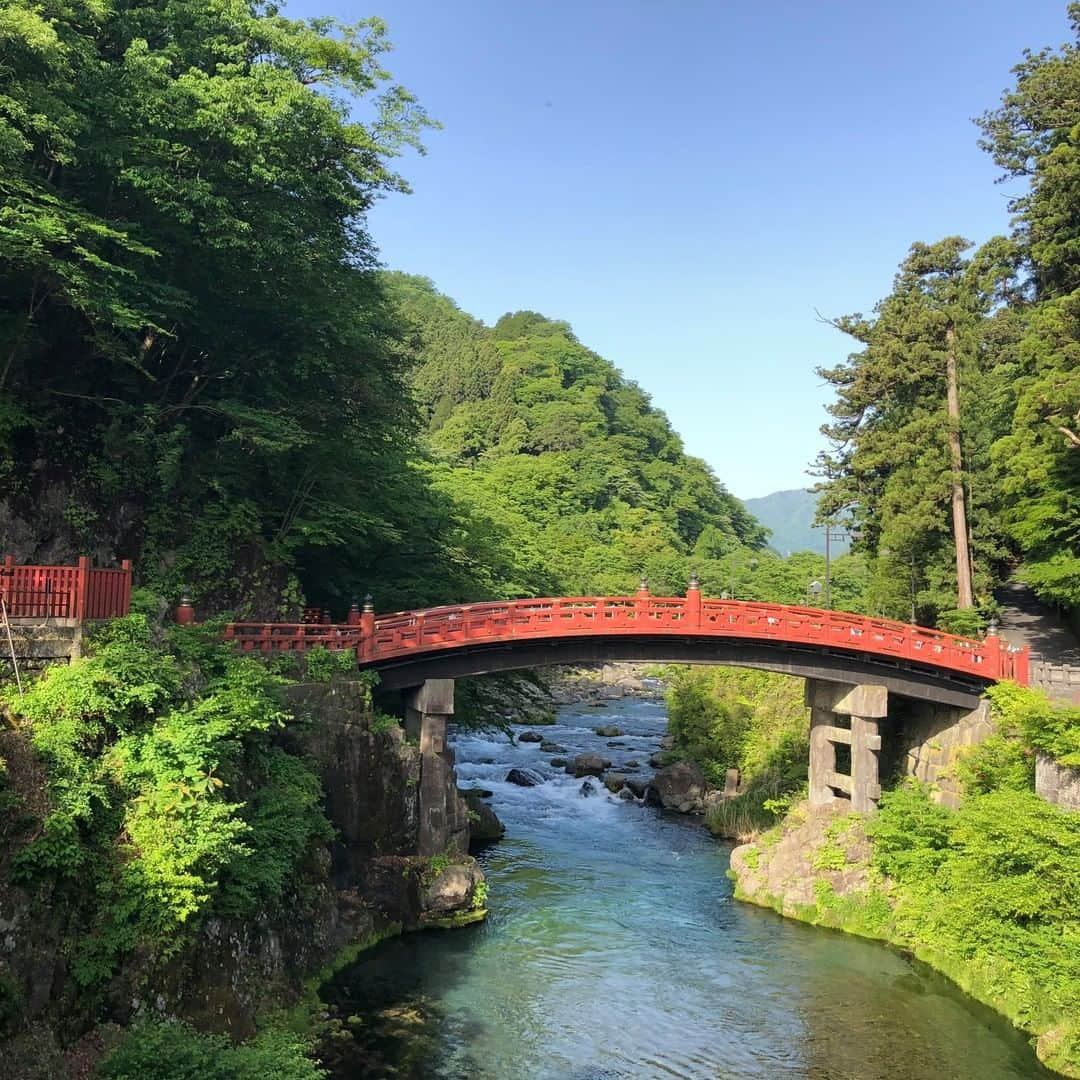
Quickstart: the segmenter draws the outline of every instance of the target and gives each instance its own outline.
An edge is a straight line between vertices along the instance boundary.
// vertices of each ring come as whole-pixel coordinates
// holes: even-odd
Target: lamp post
[[[822,591],[822,583],[816,579],[808,583],[807,590],[813,604],[816,603]]]

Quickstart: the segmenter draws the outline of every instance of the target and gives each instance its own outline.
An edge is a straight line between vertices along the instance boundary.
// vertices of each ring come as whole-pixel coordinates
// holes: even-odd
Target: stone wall
[[[963,750],[984,740],[994,731],[988,702],[984,701],[975,709],[968,711],[954,707],[894,698],[890,702],[890,723],[883,741],[883,779],[887,780],[902,775],[913,776],[932,787],[938,802],[954,808],[960,803],[960,787],[955,776],[955,765]]]
[[[50,664],[57,663],[67,664],[72,659],[81,655],[82,629],[69,620],[14,620],[5,628],[0,621],[0,679],[13,678],[12,654],[13,650],[20,671],[37,671]],[[10,642],[8,636],[8,628],[11,635]]]
[[[1036,792],[1047,801],[1071,810],[1080,810],[1080,768],[1061,765],[1051,757],[1042,751],[1036,751]]]

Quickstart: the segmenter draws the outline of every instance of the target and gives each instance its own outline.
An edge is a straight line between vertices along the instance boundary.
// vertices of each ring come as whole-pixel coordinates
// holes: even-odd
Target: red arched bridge
[[[355,604],[347,624],[304,624],[230,623],[224,635],[244,649],[263,652],[302,651],[318,646],[355,651],[359,667],[378,671],[385,689],[412,687],[434,678],[450,679],[504,670],[568,663],[614,660],[728,664],[766,669],[839,683],[876,683],[904,696],[969,708],[974,707],[987,684],[1006,679],[1028,683],[1028,651],[1015,651],[996,637],[979,640],[888,620],[798,606],[704,598],[692,585],[686,597],[654,597],[644,588],[635,596],[545,598],[454,605],[377,615],[369,601],[362,612]]]

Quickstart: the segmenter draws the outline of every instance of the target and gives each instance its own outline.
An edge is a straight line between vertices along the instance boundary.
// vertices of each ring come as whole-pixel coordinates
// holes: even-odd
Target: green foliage
[[[1004,730],[1018,733],[1026,745],[1043,751],[1065,765],[1080,766],[1080,708],[1051,700],[1048,696],[1040,691],[1006,682],[991,686],[987,692],[999,724]]]
[[[378,734],[395,728],[401,725],[401,719],[391,714],[376,712],[373,716],[370,723],[370,729],[372,733]]]
[[[645,572],[657,593],[681,592],[689,575],[691,556],[703,536],[725,551],[741,544],[760,548],[765,534],[701,461],[687,456],[664,414],[653,408],[644,392],[576,339],[567,325],[530,312],[507,316],[491,329],[466,316],[422,279],[391,275],[386,283],[415,329],[413,342],[422,363],[415,376],[416,396],[427,421],[435,484],[466,509],[472,542],[480,541],[491,592],[527,594],[628,594]]]
[[[304,654],[305,670],[308,678],[315,682],[328,682],[336,675],[350,675],[356,673],[356,656],[352,650],[329,650],[322,646],[317,646]]]
[[[200,1033],[180,1022],[147,1022],[137,1024],[125,1033],[119,1045],[102,1060],[95,1075],[102,1080],[276,1080],[317,1080],[327,1074],[313,1059],[310,1047],[305,1039],[288,1031],[276,1029],[263,1032],[247,1042],[235,1046],[227,1036]]]
[[[676,755],[696,761],[712,783],[722,786],[727,768],[739,768],[743,784],[750,784],[758,777],[768,777],[775,789],[760,798],[774,798],[799,786],[806,778],[808,723],[801,680],[766,672],[718,667],[689,667],[670,669],[668,698],[669,732],[674,738]]]
[[[987,606],[1009,553],[1001,543],[999,519],[1003,494],[990,464],[991,444],[1006,432],[1009,420],[1011,376],[1009,364],[1017,328],[1007,315],[997,316],[996,305],[1016,282],[1018,256],[1013,245],[999,237],[969,256],[970,242],[950,236],[934,244],[914,243],[896,276],[892,293],[878,304],[871,318],[855,315],[838,319],[834,324],[862,347],[841,365],[818,373],[835,388],[836,400],[827,408],[833,420],[822,429],[834,448],[819,457],[816,468],[825,479],[819,512],[823,518],[852,516],[862,528],[858,548],[871,556],[868,602],[872,613],[931,624],[943,618],[959,633],[976,633],[982,626],[975,613],[958,612],[954,533],[956,524],[949,511],[954,482],[963,490],[974,565],[976,603]],[[955,362],[959,386],[959,422],[949,419],[947,373],[950,361]],[[961,470],[954,475],[950,436],[958,435],[962,451]]]
[[[1080,1008],[1080,953],[1075,946],[1080,930],[1080,818],[1043,801],[1032,792],[1006,789],[968,795],[958,812],[933,805],[925,789],[910,784],[882,798],[880,814],[867,826],[874,845],[873,864],[897,883],[896,927],[903,943],[955,967],[967,965],[980,974],[982,995],[1029,1029],[1042,1030]]]
[[[162,959],[180,948],[200,919],[211,912],[250,917],[283,902],[297,888],[308,849],[331,835],[321,809],[321,788],[310,766],[273,744],[273,733],[290,718],[277,699],[280,680],[259,663],[208,641],[205,628],[170,630],[167,641],[138,614],[108,624],[95,640],[89,657],[49,670],[20,697],[9,689],[6,704],[30,724],[32,743],[48,769],[48,809],[35,838],[12,856],[15,880],[66,900],[81,912],[85,931],[72,945],[74,978],[84,987],[103,984],[124,954],[139,947]]]

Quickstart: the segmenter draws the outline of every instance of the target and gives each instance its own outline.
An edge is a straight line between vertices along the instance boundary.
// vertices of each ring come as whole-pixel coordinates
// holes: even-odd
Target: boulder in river
[[[633,794],[635,798],[644,799],[650,782],[643,778],[625,777],[625,787]]]
[[[660,747],[664,750],[669,750],[674,748],[675,744],[675,737],[669,734],[662,737],[660,741]]]
[[[606,738],[613,738],[622,735],[621,729],[614,725],[606,725],[595,728],[595,735]]]
[[[526,731],[517,736],[517,741],[524,743],[541,743],[544,741],[542,736],[533,731]]]
[[[587,777],[583,782],[579,790],[580,797],[591,797],[599,794],[601,789],[593,778]]]
[[[578,778],[586,776],[599,776],[612,765],[610,760],[593,753],[584,753],[573,759],[566,767],[568,772]]]
[[[666,757],[665,752],[659,751],[650,756],[649,761],[649,765],[654,768],[660,768],[665,765]]]
[[[637,759],[632,759],[627,761],[624,765],[624,769],[636,769],[641,767],[641,763]]]
[[[567,748],[559,744],[546,740],[541,742],[540,748],[541,752],[557,754],[567,752]]]
[[[564,768],[567,764],[567,759],[564,757],[553,757],[549,760],[551,765],[556,768]]]
[[[543,783],[544,778],[534,770],[522,768],[513,768],[508,773],[505,780],[509,783],[524,787],[532,787]]]
[[[629,787],[623,786],[616,794],[619,799],[623,801],[635,801],[635,796]]]
[[[469,813],[469,840],[470,846],[487,843],[501,839],[505,832],[505,827],[489,805],[483,801],[483,797],[478,793],[480,789],[459,789],[460,794],[464,797]]]
[[[603,782],[606,788],[613,793],[617,794],[625,785],[627,777],[617,773],[609,773],[603,777]]]
[[[706,786],[703,774],[696,764],[686,761],[680,761],[660,769],[654,776],[649,784],[646,794],[647,802],[684,813],[699,813],[703,811]]]

